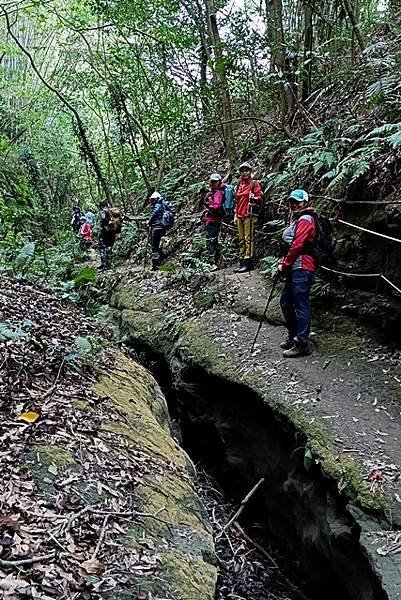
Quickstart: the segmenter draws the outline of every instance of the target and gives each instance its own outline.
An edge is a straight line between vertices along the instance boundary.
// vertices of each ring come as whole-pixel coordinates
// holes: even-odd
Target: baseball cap
[[[243,162],[239,167],[239,171],[244,170],[252,170],[252,168],[249,162]]]
[[[309,200],[309,196],[307,192],[301,189],[296,189],[294,190],[293,190],[288,198],[288,199],[292,199],[298,202],[308,202]]]
[[[157,199],[161,198],[161,194],[159,192],[155,191],[155,193],[154,191],[150,197],[150,199]]]
[[[213,173],[212,175],[211,173],[209,180],[212,181],[221,181],[222,177],[217,173]]]

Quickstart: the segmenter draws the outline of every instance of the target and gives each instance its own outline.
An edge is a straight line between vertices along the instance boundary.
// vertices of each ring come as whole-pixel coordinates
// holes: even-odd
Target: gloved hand
[[[279,276],[282,278],[286,278],[286,277],[288,273],[288,268],[281,263],[280,263],[277,268]]]

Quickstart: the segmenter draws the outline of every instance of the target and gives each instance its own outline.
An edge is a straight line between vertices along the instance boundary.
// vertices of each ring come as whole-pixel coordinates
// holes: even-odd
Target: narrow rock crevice
[[[348,505],[346,498],[339,493],[336,482],[325,474],[316,462],[308,463],[305,457],[307,438],[290,420],[277,412],[250,388],[209,373],[195,362],[187,363],[176,351],[168,360],[161,354],[138,341],[131,341],[139,359],[155,376],[169,400],[169,409],[179,420],[184,447],[194,460],[212,470],[225,492],[239,502],[260,478],[265,477],[265,482],[248,504],[246,512],[248,520],[261,522],[279,550],[296,561],[299,568],[294,578],[307,581],[306,592],[311,598],[330,600],[387,600],[388,596],[382,589],[380,578],[361,542],[361,519],[365,530],[378,531],[382,524],[377,516]]]

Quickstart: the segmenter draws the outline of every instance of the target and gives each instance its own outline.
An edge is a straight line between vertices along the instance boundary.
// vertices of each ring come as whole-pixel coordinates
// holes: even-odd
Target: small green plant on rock
[[[200,309],[204,310],[208,310],[212,308],[215,303],[217,294],[218,294],[218,290],[216,286],[211,286],[211,287],[201,291],[195,294],[194,299],[195,306]]]

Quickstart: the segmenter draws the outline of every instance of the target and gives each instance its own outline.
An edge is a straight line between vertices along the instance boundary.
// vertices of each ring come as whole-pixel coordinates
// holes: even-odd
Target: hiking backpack
[[[224,197],[223,208],[225,212],[228,212],[233,210],[234,206],[235,194],[235,190],[234,186],[230,184],[227,184],[223,186],[224,193]]]
[[[121,232],[122,226],[122,218],[121,214],[120,209],[116,208],[117,207],[113,207],[108,209],[109,214],[110,218],[109,222],[107,226],[107,231],[117,233],[117,234]]]
[[[160,202],[162,207],[162,211],[161,222],[164,228],[169,229],[173,226],[175,221],[175,217],[173,209],[169,202],[164,198],[161,198]]]
[[[313,255],[319,265],[332,263],[334,258],[334,248],[335,244],[333,227],[328,217],[324,215],[318,215],[315,217],[316,229],[316,238],[313,250]]]
[[[312,214],[315,221],[316,229],[316,238],[314,242],[305,244],[304,249],[308,251],[304,253],[310,254],[317,262],[318,266],[330,264],[333,262],[334,256],[334,234],[332,225],[328,217],[324,215],[318,215]]]
[[[222,217],[224,221],[228,223],[232,221],[233,217],[234,210],[235,196],[235,189],[233,185],[229,184],[224,184],[221,188],[223,192],[223,201],[221,209],[222,209]]]

